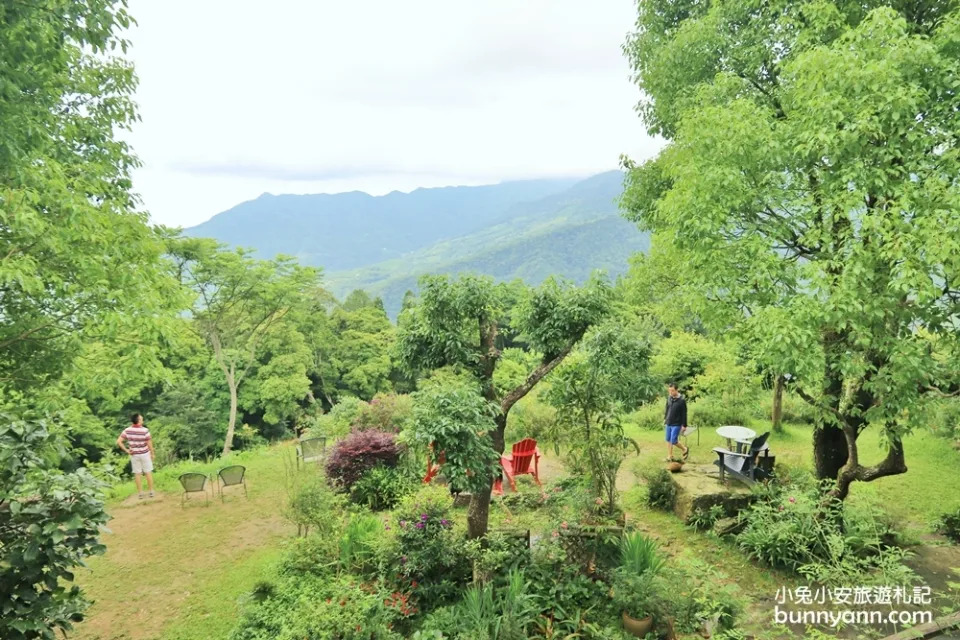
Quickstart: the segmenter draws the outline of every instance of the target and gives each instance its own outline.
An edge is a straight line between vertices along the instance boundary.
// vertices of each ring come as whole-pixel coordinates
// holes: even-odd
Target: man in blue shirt
[[[666,461],[673,461],[673,448],[675,444],[683,451],[683,461],[689,457],[689,449],[679,442],[678,438],[687,428],[687,409],[685,399],[679,392],[675,383],[669,383],[668,388],[668,396],[665,411],[665,421],[666,441],[668,445],[668,456]]]

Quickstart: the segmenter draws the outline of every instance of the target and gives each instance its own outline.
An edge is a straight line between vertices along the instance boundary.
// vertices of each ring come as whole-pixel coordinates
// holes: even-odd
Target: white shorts
[[[143,454],[135,454],[130,456],[131,461],[132,471],[134,474],[147,473],[152,473],[153,469],[152,457],[150,453],[145,453]]]

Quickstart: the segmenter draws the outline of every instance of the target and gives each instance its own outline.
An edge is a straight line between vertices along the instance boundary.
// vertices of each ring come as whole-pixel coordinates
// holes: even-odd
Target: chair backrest
[[[301,441],[300,444],[302,458],[307,459],[313,458],[322,454],[325,451],[327,436],[315,436]]]
[[[537,441],[531,438],[527,438],[513,445],[512,450],[512,459],[513,473],[520,474],[528,472],[533,455],[537,447]]]
[[[750,451],[751,455],[759,452],[766,448],[766,442],[770,435],[770,432],[766,432],[753,440],[751,444]]]
[[[228,486],[242,483],[245,472],[245,467],[241,465],[234,465],[223,468],[218,473],[218,474],[224,485]]]
[[[186,473],[179,476],[179,481],[185,492],[198,492],[204,490],[207,479],[206,475],[199,473]]]

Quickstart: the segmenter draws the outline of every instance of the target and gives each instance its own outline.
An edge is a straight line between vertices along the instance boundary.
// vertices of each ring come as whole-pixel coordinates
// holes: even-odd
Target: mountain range
[[[326,285],[340,300],[353,289],[361,288],[382,298],[387,312],[395,318],[406,290],[415,290],[418,277],[425,273],[484,273],[502,281],[518,278],[535,285],[554,274],[582,282],[595,269],[604,269],[613,277],[625,272],[630,254],[649,249],[649,238],[619,215],[616,201],[623,188],[623,173],[613,170],[583,180],[569,179],[515,181],[486,186],[429,188],[373,196],[360,192],[307,195],[264,195],[218,214],[203,224],[184,230],[189,236],[212,237],[229,245],[254,248],[259,256],[267,258],[280,254],[295,256],[302,264],[323,267]]]

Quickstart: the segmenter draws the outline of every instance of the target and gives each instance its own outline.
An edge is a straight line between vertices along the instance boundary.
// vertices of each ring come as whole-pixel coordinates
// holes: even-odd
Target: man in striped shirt
[[[132,424],[121,433],[117,440],[117,445],[130,456],[131,465],[138,494],[138,499],[143,499],[141,479],[142,474],[146,475],[150,497],[154,497],[154,488],[152,475],[154,450],[151,436],[149,431],[143,424],[143,417],[137,413],[131,417]]]

